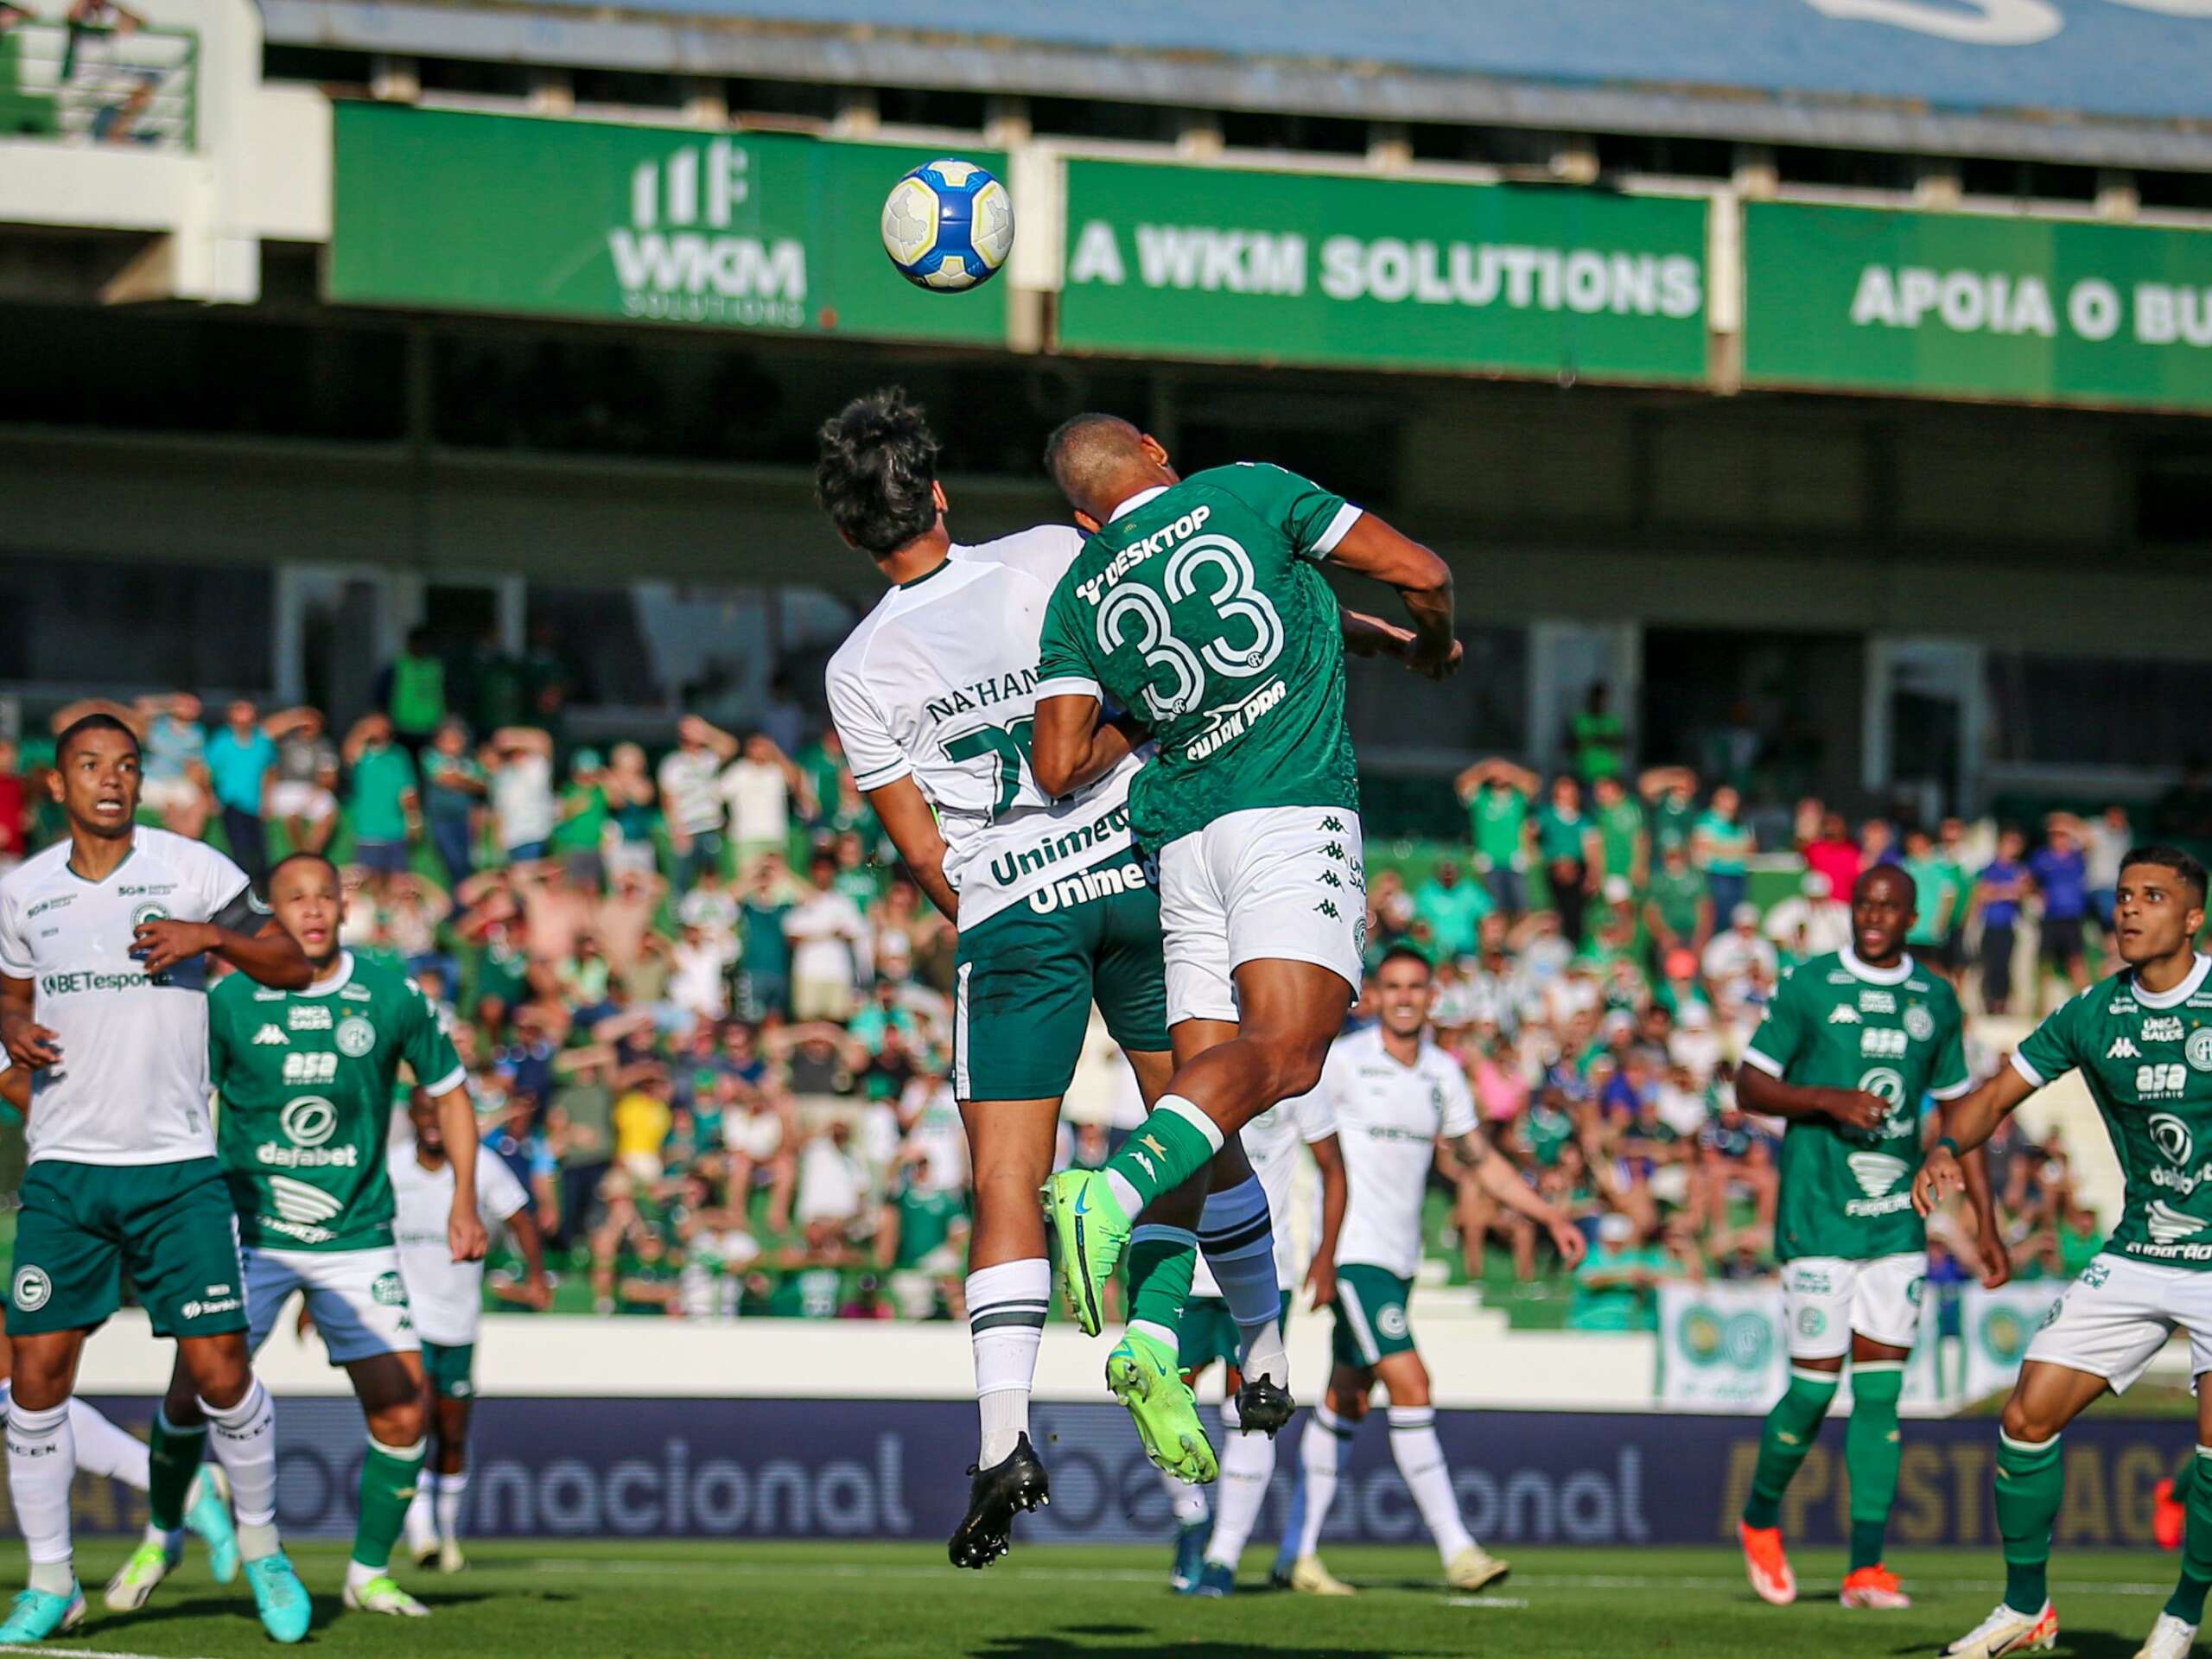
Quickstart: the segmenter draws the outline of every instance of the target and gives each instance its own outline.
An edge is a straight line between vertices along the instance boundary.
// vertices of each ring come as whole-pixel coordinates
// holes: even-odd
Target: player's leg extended
[[[1392,1455],[1438,1549],[1447,1581],[1455,1589],[1472,1592],[1502,1581],[1510,1571],[1508,1564],[1488,1554],[1465,1529],[1436,1428],[1429,1376],[1418,1353],[1411,1347],[1383,1356],[1375,1370],[1389,1395],[1389,1420]]]
[[[1150,1460],[1180,1481],[1210,1484],[1217,1475],[1217,1462],[1196,1412],[1195,1398],[1178,1370],[1178,1332],[1192,1285],[1197,1254],[1197,1226],[1208,1177],[1203,1173],[1180,1188],[1160,1196],[1139,1215],[1127,1245],[1129,1320],[1123,1337],[1107,1358],[1108,1389],[1129,1410]]]
[[[2177,1585],[2138,1655],[2138,1659],[2188,1659],[2202,1619],[2208,1592],[2212,1590],[2212,1397],[2208,1397],[2205,1372],[2212,1368],[2212,1342],[2192,1324],[2192,1368],[2197,1396],[2197,1444],[2190,1469],[2177,1484],[2186,1514],[2182,1545],[2183,1558]]]
[[[1796,1586],[1780,1531],[1780,1502],[1808,1452],[1840,1384],[1843,1360],[1850,1347],[1849,1323],[1856,1264],[1829,1258],[1794,1260],[1784,1267],[1785,1326],[1791,1343],[1789,1383],[1763,1423],[1758,1455],[1738,1531],[1749,1578],[1756,1593],[1773,1605],[1788,1605],[1796,1599]]]
[[[399,1351],[350,1360],[346,1364],[366,1420],[369,1440],[359,1478],[357,1529],[342,1597],[348,1608],[406,1617],[427,1616],[429,1610],[398,1587],[389,1573],[389,1563],[424,1465],[428,1439],[424,1403],[427,1384],[419,1351]]]
[[[143,1606],[156,1587],[181,1563],[186,1529],[199,1535],[208,1548],[211,1571],[220,1584],[234,1580],[239,1566],[236,1535],[229,1509],[227,1484],[219,1469],[203,1465],[208,1431],[193,1386],[180,1357],[175,1361],[167,1394],[156,1411],[146,1450],[149,1522],[142,1541],[107,1583],[103,1601],[111,1611],[130,1612]]]
[[[948,1546],[954,1565],[981,1568],[1006,1553],[1013,1516],[1048,1501],[1048,1478],[1028,1439],[1029,1402],[1052,1290],[1045,1230],[1035,1195],[1050,1169],[1060,1102],[1055,1098],[963,1102],[961,1109],[969,1144],[975,1195],[975,1218],[966,1291],[981,1435],[967,1513]]]
[[[1340,1306],[1334,1344],[1336,1363],[1324,1402],[1310,1415],[1300,1441],[1302,1512],[1297,1516],[1295,1539],[1286,1538],[1294,1559],[1287,1578],[1291,1589],[1307,1593],[1344,1596],[1353,1590],[1328,1573],[1318,1556],[1318,1541],[1335,1494],[1341,1462],[1366,1414],[1375,1375],[1364,1356],[1356,1351]]]
[[[9,1491],[29,1554],[29,1580],[0,1628],[0,1643],[31,1643],[72,1629],[84,1616],[85,1604],[75,1578],[68,1498],[75,1469],[74,1436],[69,1404],[85,1332],[81,1329],[24,1332],[20,1316],[37,1311],[23,1309],[25,1271],[51,1271],[17,1266],[8,1324],[15,1344],[15,1368],[7,1415]]]

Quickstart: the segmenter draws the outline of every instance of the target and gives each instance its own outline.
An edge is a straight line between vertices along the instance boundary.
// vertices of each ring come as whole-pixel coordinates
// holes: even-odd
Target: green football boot
[[[1133,1225],[1103,1173],[1070,1169],[1053,1175],[1040,1192],[1047,1216],[1057,1235],[1060,1277],[1077,1324],[1085,1335],[1096,1336],[1103,1330],[1104,1290],[1130,1239]]]
[[[1109,1356],[1106,1370],[1109,1390],[1129,1410],[1147,1456],[1159,1468],[1191,1484],[1209,1484],[1218,1477],[1217,1461],[1197,1413],[1195,1397],[1177,1370],[1175,1351],[1146,1336],[1127,1333]]]

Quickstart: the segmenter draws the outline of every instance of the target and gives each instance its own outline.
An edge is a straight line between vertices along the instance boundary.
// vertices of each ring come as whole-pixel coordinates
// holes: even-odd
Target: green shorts
[[[1196,1373],[1217,1361],[1233,1370],[1241,1363],[1241,1333],[1224,1298],[1203,1297],[1188,1300],[1178,1328],[1178,1369],[1185,1373]],[[1290,1291],[1280,1292],[1281,1319],[1286,1329],[1293,1299]]]
[[[421,1344],[423,1363],[433,1395],[439,1399],[464,1400],[474,1399],[473,1360],[474,1344],[446,1346],[425,1340]]]
[[[120,1306],[120,1274],[128,1272],[157,1337],[206,1336],[247,1330],[246,1298],[233,1204],[216,1160],[208,1158],[149,1165],[104,1166],[46,1159],[30,1165],[22,1185],[5,1328],[11,1338],[96,1327]]]
[[[1338,1266],[1332,1354],[1338,1364],[1359,1369],[1372,1368],[1381,1358],[1414,1349],[1407,1306],[1413,1281],[1376,1265],[1352,1263]]]
[[[1074,1076],[1095,1001],[1115,1041],[1127,1051],[1162,1053],[1169,1050],[1157,888],[1135,855],[1122,852],[960,932],[957,957],[953,1058],[955,1092],[960,1101],[1046,1100],[1064,1095]]]

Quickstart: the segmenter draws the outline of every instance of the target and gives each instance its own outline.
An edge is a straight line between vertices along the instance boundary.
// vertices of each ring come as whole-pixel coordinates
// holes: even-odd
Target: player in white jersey
[[[1052,588],[1082,546],[1073,529],[1046,526],[973,548],[956,548],[945,526],[946,497],[934,474],[937,444],[920,412],[894,391],[856,399],[823,426],[817,484],[824,507],[845,541],[872,556],[893,587],[835,654],[826,673],[829,705],[855,778],[923,891],[958,925],[953,1080],[971,1147],[976,1207],[967,1292],[982,1436],[967,1512],[948,1549],[954,1564],[981,1568],[1006,1550],[1013,1514],[1046,1501],[1048,1478],[1027,1435],[1028,1397],[1052,1287],[1037,1192],[1051,1173],[1060,1101],[1073,1075],[1094,1000],[1151,1102],[1172,1071],[1154,874],[1133,847],[1127,792],[1140,764],[1128,728],[1103,726],[1064,797],[1045,796],[1027,764],[1039,632]],[[1175,1332],[1190,1287],[1199,1220],[1267,1218],[1265,1198],[1238,1151],[1218,1166],[1212,1182],[1232,1189],[1207,1202],[1203,1180],[1156,1205],[1132,1248],[1128,1332],[1108,1361],[1109,1385],[1129,1408],[1152,1459],[1188,1482],[1212,1480],[1217,1465],[1175,1364]],[[1271,1251],[1222,1267],[1249,1333],[1246,1424],[1271,1433],[1288,1417],[1278,1306]]]
[[[1454,1588],[1471,1592],[1501,1580],[1509,1568],[1478,1546],[1463,1523],[1435,1428],[1430,1377],[1414,1346],[1407,1306],[1421,1255],[1421,1214],[1427,1179],[1440,1145],[1450,1145],[1464,1170],[1497,1201],[1544,1226],[1570,1266],[1581,1260],[1586,1241],[1564,1215],[1541,1198],[1484,1140],[1462,1067],[1426,1035],[1434,984],[1424,956],[1403,946],[1385,954],[1373,981],[1380,1021],[1332,1045],[1316,1096],[1340,1139],[1351,1198],[1337,1249],[1335,1367],[1325,1402],[1309,1419],[1301,1444],[1305,1490],[1298,1508],[1301,1526],[1290,1586],[1313,1594],[1351,1593],[1319,1562],[1316,1544],[1337,1484],[1340,1453],[1357,1433],[1377,1379],[1387,1390],[1392,1454],[1443,1560],[1446,1580]]]
[[[1295,1286],[1304,1283],[1316,1308],[1329,1306],[1335,1295],[1335,1246],[1348,1201],[1345,1173],[1336,1132],[1313,1096],[1279,1103],[1245,1125],[1238,1137],[1267,1198],[1282,1324],[1287,1326]],[[1179,1531],[1170,1585],[1179,1593],[1217,1598],[1232,1593],[1238,1563],[1264,1501],[1275,1465],[1274,1438],[1232,1433],[1220,1454],[1221,1482],[1217,1502],[1211,1514],[1204,1490],[1167,1479],[1167,1491]],[[1200,1234],[1204,1248],[1179,1332],[1179,1366],[1194,1390],[1200,1375],[1217,1359],[1225,1370],[1223,1424],[1234,1431],[1239,1425],[1241,1332],[1211,1268],[1215,1255],[1268,1248],[1263,1230],[1245,1229]],[[1302,1261],[1294,1230],[1287,1225],[1300,1147],[1310,1149],[1320,1179],[1320,1223],[1310,1265]]]
[[[0,1036],[13,1063],[32,1071],[28,1148],[6,1320],[16,1357],[7,1436],[10,1494],[30,1551],[30,1582],[0,1628],[0,1643],[35,1643],[74,1626],[86,1609],[73,1566],[68,1492],[76,1462],[69,1403],[84,1339],[118,1306],[120,1268],[134,1281],[156,1335],[175,1338],[233,1490],[240,1551],[264,1626],[278,1641],[297,1642],[308,1626],[309,1600],[283,1553],[275,1524],[276,1462],[273,1412],[248,1362],[244,1283],[233,1212],[210,1125],[206,957],[214,954],[260,983],[291,989],[308,984],[314,970],[297,944],[274,925],[238,866],[206,845],[134,823],[141,785],[139,741],[119,719],[94,713],[58,735],[54,791],[67,817],[69,837],[0,878]]]
[[[406,1515],[406,1539],[419,1565],[454,1573],[466,1566],[458,1541],[467,1484],[467,1440],[474,1397],[473,1360],[480,1318],[484,1265],[481,1260],[454,1261],[447,1238],[455,1179],[434,1100],[419,1086],[411,1092],[408,1115],[415,1138],[389,1160],[389,1174],[395,1198],[394,1236],[429,1384],[436,1446]],[[550,1303],[541,1237],[533,1218],[530,1195],[500,1158],[482,1156],[476,1160],[478,1210],[487,1231],[505,1224],[525,1264],[523,1300],[541,1310]]]

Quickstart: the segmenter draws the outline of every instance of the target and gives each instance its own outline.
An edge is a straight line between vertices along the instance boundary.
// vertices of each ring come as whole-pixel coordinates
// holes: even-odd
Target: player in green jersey
[[[1450,569],[1438,556],[1319,486],[1274,467],[1241,464],[1179,478],[1159,442],[1118,418],[1091,413],[1066,422],[1049,441],[1046,464],[1090,538],[1052,594],[1040,641],[1031,766],[1039,788],[1056,796],[1080,776],[1108,702],[1150,728],[1159,758],[1137,774],[1130,797],[1138,842],[1158,856],[1167,1010],[1177,1069],[1167,1093],[1104,1170],[1056,1175],[1046,1189],[1060,1246],[1062,1278],[1084,1330],[1097,1329],[1099,1297],[1146,1205],[1205,1171],[1229,1138],[1262,1110],[1311,1089],[1363,977],[1364,874],[1353,756],[1344,711],[1345,647],[1395,654],[1417,671],[1438,678],[1457,667]],[[1410,632],[1340,610],[1318,565],[1324,560],[1397,588],[1416,626]]]
[[[259,1350],[294,1290],[301,1290],[333,1363],[346,1369],[367,1421],[370,1440],[359,1477],[359,1515],[341,1598],[346,1608],[392,1615],[425,1617],[429,1610],[398,1587],[387,1570],[426,1453],[425,1376],[393,1237],[394,1198],[385,1160],[395,1079],[403,1060],[436,1103],[455,1174],[448,1238],[455,1261],[480,1259],[486,1243],[475,1197],[476,1124],[463,1066],[422,990],[400,971],[355,957],[338,944],[345,907],[337,868],[321,855],[294,854],[271,871],[269,896],[276,923],[304,951],[316,977],[303,991],[272,991],[236,976],[219,983],[208,997],[211,1077],[220,1099],[217,1153],[238,1217],[251,1348]],[[198,1463],[200,1412],[181,1369],[155,1421],[149,1535],[118,1579],[128,1606],[140,1606],[175,1560],[168,1535]]]
[[[1912,1178],[1923,1160],[1923,1100],[1955,1100],[1970,1089],[1960,1007],[1950,985],[1904,950],[1914,915],[1914,883],[1899,868],[1883,864],[1861,874],[1852,894],[1853,946],[1803,963],[1780,984],[1737,1075],[1738,1100],[1745,1110],[1786,1118],[1776,1247],[1783,1268],[1791,1366],[1788,1390],[1768,1414],[1739,1535],[1755,1591],[1776,1605],[1794,1601],[1796,1588],[1778,1527],[1780,1501],[1817,1435],[1849,1356],[1854,1393],[1845,1453],[1851,1494],[1851,1561],[1840,1598],[1846,1608],[1901,1609],[1910,1605],[1881,1557],[1901,1463],[1897,1410],[1904,1366],[1917,1336],[1927,1262],[1925,1223],[1912,1204]],[[2010,1273],[1991,1213],[1986,1171],[1978,1158],[1967,1172],[1978,1243],[1985,1245],[1985,1284],[2001,1284]]]
[[[2126,1178],[2120,1219],[2103,1247],[2066,1291],[2033,1340],[2001,1420],[1994,1505],[2006,1567],[2005,1599],[1979,1626],[1943,1651],[1972,1659],[2052,1647],[2059,1627],[2045,1585],[2052,1530],[2063,1499],[2063,1430],[2101,1395],[2126,1391],[2177,1330],[2187,1331],[2197,1400],[2197,1466],[2189,1491],[2180,1580],[2139,1653],[2139,1659],[2184,1659],[2194,1643],[2212,1576],[2212,1391],[2202,1385],[2212,1363],[2212,960],[2194,948],[2205,921],[2206,871],[2196,858],[2173,847],[2144,846],[2125,855],[2115,893],[2113,941],[2126,968],[2075,995],[2043,1021],[1994,1077],[1943,1112],[1942,1134],[1915,1185],[1915,1202],[1924,1211],[1961,1185],[1961,1165],[2031,1093],[2078,1070],[2104,1122]]]

